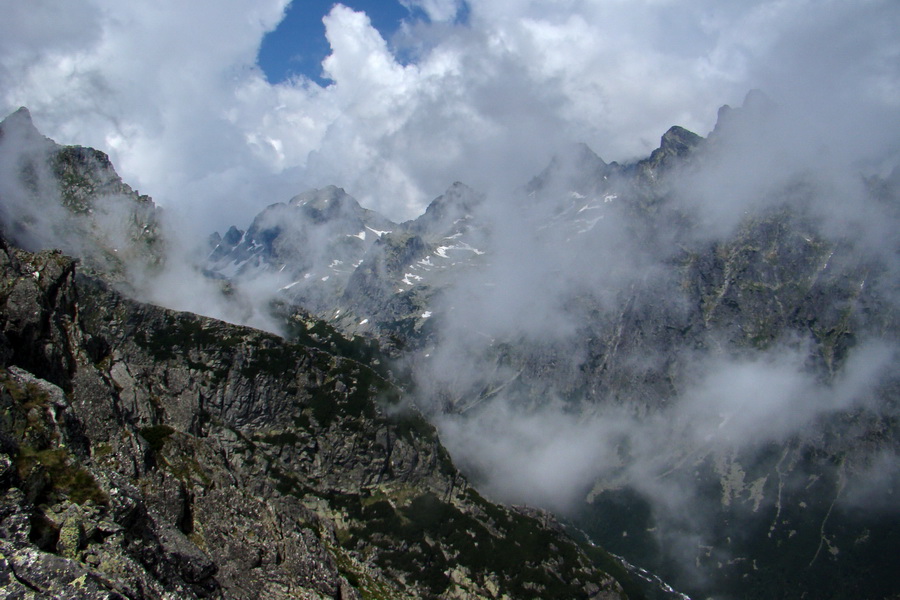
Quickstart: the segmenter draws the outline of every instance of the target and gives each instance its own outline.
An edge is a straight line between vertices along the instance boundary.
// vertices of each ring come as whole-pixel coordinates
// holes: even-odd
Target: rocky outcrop
[[[400,392],[366,365],[319,348],[284,341],[270,334],[128,300],[101,280],[78,275],[72,260],[56,252],[28,253],[0,243],[0,357],[0,588],[9,598],[528,598],[532,597],[619,598],[627,596],[613,572],[628,586],[628,579],[608,554],[569,538],[547,515],[518,512],[485,501],[457,472],[430,425],[413,409],[404,405]]]
[[[659,147],[651,153],[650,157],[637,163],[636,167],[640,175],[649,179],[654,179],[662,171],[673,168],[703,145],[704,138],[680,126],[673,126],[662,136]]]
[[[23,107],[0,122],[0,220],[4,234],[12,243],[29,250],[60,249],[83,260],[83,266],[103,273],[122,287],[132,286],[140,278],[156,272],[163,263],[165,250],[160,213],[150,198],[135,191],[117,175],[107,155],[95,149],[78,146],[61,146],[40,134],[33,124],[28,110]]]

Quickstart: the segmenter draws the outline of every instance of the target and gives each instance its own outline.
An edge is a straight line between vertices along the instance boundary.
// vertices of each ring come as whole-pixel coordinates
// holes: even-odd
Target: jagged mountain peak
[[[477,196],[477,192],[465,184],[459,181],[454,181],[442,195],[433,200],[429,207],[432,205],[471,201]]]
[[[322,188],[314,188],[301,193],[291,199],[289,204],[295,206],[309,206],[319,208],[325,208],[333,204],[341,204],[349,200],[355,203],[356,202],[343,188],[333,185],[329,185]]]
[[[743,102],[743,108],[753,111],[754,110],[768,110],[774,107],[775,105],[774,101],[766,94],[762,90],[756,89],[751,89],[746,95]]]
[[[334,185],[329,185],[325,187],[310,189],[294,197],[288,202],[287,207],[292,211],[298,211],[302,218],[316,225],[332,223],[356,230],[349,233],[353,236],[369,227],[373,233],[391,230],[396,224],[375,211],[362,207],[356,199],[342,188]],[[286,206],[282,204],[277,204],[268,208],[273,209]]]
[[[24,119],[28,121],[26,122],[32,123],[31,114],[28,108],[24,106],[20,106],[17,110],[10,114],[7,118],[14,119]]]
[[[483,200],[484,196],[462,183],[457,181],[450,186],[446,192],[432,201],[421,216],[406,224],[412,232],[422,234],[447,234],[454,224],[466,220]]]
[[[683,155],[702,142],[703,137],[680,126],[672,126],[661,138],[659,150],[674,153],[679,155]]]
[[[233,246],[240,242],[240,240],[243,236],[244,232],[238,229],[235,226],[231,226],[226,233],[222,238],[224,242]]]
[[[317,222],[328,221],[344,216],[357,215],[363,214],[364,210],[355,199],[342,188],[332,185],[319,189],[311,189],[296,196],[289,201],[288,206],[300,208]]]
[[[33,123],[30,111],[25,107],[23,106],[11,113],[0,122],[0,131],[12,126],[27,127],[37,131]]]
[[[552,157],[548,166],[530,181],[524,188],[526,193],[533,195],[543,191],[555,194],[560,191],[573,192],[584,195],[603,187],[603,182],[607,180],[611,167],[585,143],[579,142],[568,145],[563,148]]]
[[[677,160],[685,158],[705,141],[703,137],[680,126],[673,126],[661,137],[660,146],[652,152],[646,164],[654,170],[670,168]]]
[[[553,160],[562,160],[571,163],[577,168],[591,170],[601,169],[607,166],[607,163],[598,155],[584,142],[578,142],[565,147]]]
[[[463,183],[459,181],[454,181],[448,188],[444,195],[459,194],[459,195],[473,193],[473,189]]]

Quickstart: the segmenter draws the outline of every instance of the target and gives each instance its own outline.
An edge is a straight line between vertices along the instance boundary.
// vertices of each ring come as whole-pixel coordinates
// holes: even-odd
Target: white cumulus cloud
[[[608,161],[647,155],[669,125],[680,124],[704,135],[711,129],[719,104],[738,104],[748,89],[762,87],[777,101],[802,108],[814,118],[827,119],[849,148],[862,153],[897,151],[897,113],[900,108],[900,75],[898,71],[900,10],[892,0],[849,1],[759,0],[752,2],[579,1],[469,0],[464,21],[456,22],[464,4],[458,0],[407,0],[406,7],[423,11],[430,21],[408,21],[394,40],[384,40],[365,15],[338,4],[324,19],[332,51],[323,65],[327,86],[302,77],[271,85],[255,63],[260,42],[281,20],[289,0],[125,3],[108,0],[38,0],[9,7],[0,26],[0,111],[28,105],[43,132],[61,142],[91,145],[109,152],[124,178],[168,208],[183,211],[195,231],[243,225],[264,206],[315,185],[340,184],[367,205],[397,219],[414,217],[455,179],[483,189],[520,185],[541,168],[559,145],[584,140]]]

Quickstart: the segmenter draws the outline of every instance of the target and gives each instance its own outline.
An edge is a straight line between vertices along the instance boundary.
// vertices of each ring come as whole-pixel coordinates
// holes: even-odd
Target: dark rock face
[[[704,139],[700,136],[679,126],[673,126],[662,136],[659,148],[652,152],[646,164],[648,169],[655,170],[670,168],[678,164],[679,159],[684,159],[703,143]]]
[[[57,252],[28,253],[0,243],[0,357],[0,588],[9,598],[373,598],[528,597],[625,598],[621,585],[602,569],[620,569],[606,554],[570,539],[545,514],[539,518],[497,506],[481,498],[457,472],[432,429],[414,409],[402,407],[399,391],[363,364],[312,347],[287,343],[269,334],[135,302],[120,296],[101,280],[77,275],[72,261]]]

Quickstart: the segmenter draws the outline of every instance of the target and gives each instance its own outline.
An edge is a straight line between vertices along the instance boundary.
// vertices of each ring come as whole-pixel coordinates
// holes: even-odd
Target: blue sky
[[[328,82],[321,78],[321,62],[330,52],[322,19],[334,6],[334,0],[294,0],[288,8],[284,19],[275,30],[269,33],[263,38],[258,60],[260,66],[270,83],[279,83],[295,75],[304,75],[322,85]],[[357,11],[365,12],[384,39],[390,41],[404,19],[411,18],[411,11],[395,0],[346,0],[340,3]],[[417,10],[414,17],[425,19],[424,13]]]

